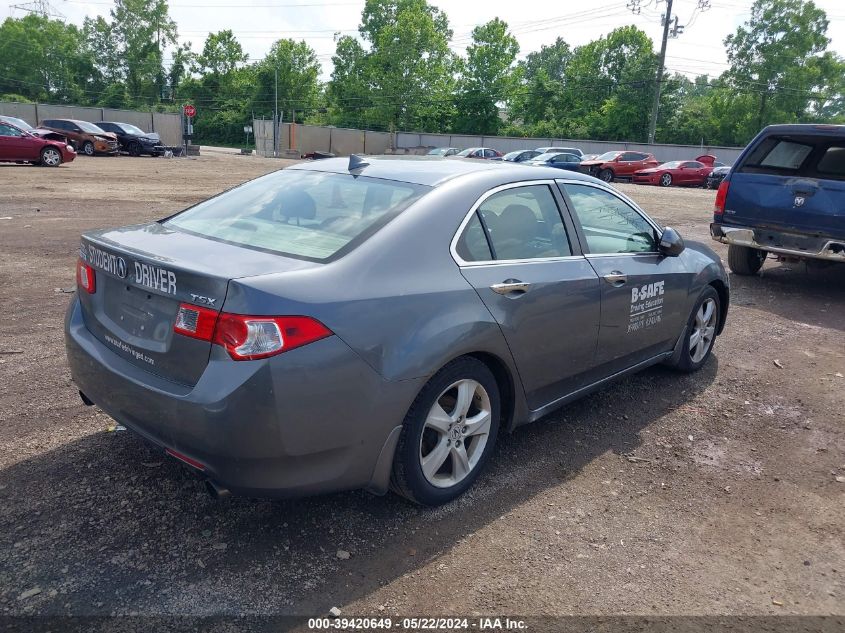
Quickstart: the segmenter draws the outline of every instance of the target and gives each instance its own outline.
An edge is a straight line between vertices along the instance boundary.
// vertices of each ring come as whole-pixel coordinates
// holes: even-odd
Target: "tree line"
[[[624,26],[586,44],[572,47],[562,36],[519,59],[520,45],[505,22],[497,18],[475,28],[463,55],[449,47],[454,35],[446,13],[422,0],[366,0],[357,36],[337,36],[330,80],[321,83],[322,69],[315,51],[304,41],[280,37],[261,60],[250,60],[231,29],[208,34],[200,52],[194,52],[190,42],[179,44],[177,25],[170,17],[166,0],[117,0],[107,17],[86,18],[81,27],[33,14],[5,20],[0,27],[0,99],[167,111],[189,101],[198,107],[194,134],[203,142],[237,143],[243,141],[243,127],[254,117],[272,117],[277,102],[283,120],[380,130],[645,141],[659,60],[650,37],[634,25]],[[657,141],[683,144],[744,145],[764,124],[794,122],[845,122],[845,60],[829,49],[827,14],[810,0],[755,0],[748,20],[724,40],[729,68],[717,76],[700,75],[693,79],[669,69],[662,75]]]

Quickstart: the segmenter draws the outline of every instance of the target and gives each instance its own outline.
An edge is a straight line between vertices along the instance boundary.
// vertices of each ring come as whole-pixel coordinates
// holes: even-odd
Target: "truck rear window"
[[[786,137],[772,136],[763,139],[748,155],[737,169],[738,172],[782,175],[837,180],[845,180],[845,141],[824,136],[816,136]]]
[[[164,221],[165,226],[217,240],[312,261],[324,261],[340,256],[362,242],[431,188],[416,184],[351,175],[297,170],[280,170],[244,184],[208,200]]]

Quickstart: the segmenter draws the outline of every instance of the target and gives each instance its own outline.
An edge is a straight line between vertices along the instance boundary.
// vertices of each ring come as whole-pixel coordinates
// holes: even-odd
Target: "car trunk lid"
[[[167,228],[156,223],[88,233],[83,236],[80,248],[80,258],[95,270],[95,293],[79,292],[86,327],[107,347],[133,364],[162,377],[186,385],[194,385],[208,364],[211,342],[176,334],[173,329],[180,304],[187,303],[219,311],[225,299],[229,281],[234,278],[289,271],[319,265],[314,263],[241,247]]]

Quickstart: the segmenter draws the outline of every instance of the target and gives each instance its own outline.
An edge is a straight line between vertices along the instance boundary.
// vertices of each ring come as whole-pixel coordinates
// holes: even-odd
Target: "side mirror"
[[[660,237],[658,246],[661,254],[668,257],[677,257],[684,251],[685,247],[683,239],[677,231],[670,227],[665,227]]]

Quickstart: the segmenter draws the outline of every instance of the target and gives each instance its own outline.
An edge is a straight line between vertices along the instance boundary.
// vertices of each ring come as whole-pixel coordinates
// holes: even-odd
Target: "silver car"
[[[352,157],[304,163],[264,176],[160,221],[84,234],[77,268],[78,288],[66,314],[66,343],[70,369],[82,397],[201,475],[215,495],[290,496],[362,488],[381,494],[391,489],[417,503],[435,506],[455,498],[472,485],[490,456],[498,434],[534,420],[612,380],[660,362],[690,372],[704,365],[727,318],[729,281],[719,259],[706,245],[684,242],[672,228],[662,228],[615,188],[582,174],[489,161],[457,161],[433,157]]]

